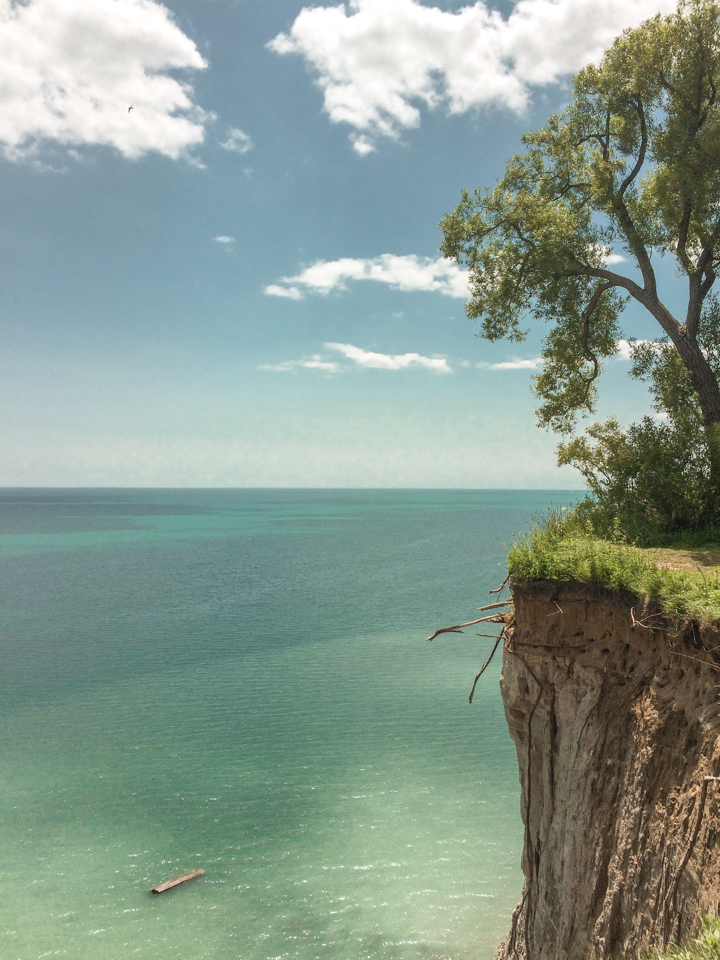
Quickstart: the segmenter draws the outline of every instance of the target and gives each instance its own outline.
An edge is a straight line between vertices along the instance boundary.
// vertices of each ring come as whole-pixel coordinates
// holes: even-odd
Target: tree
[[[575,75],[568,109],[550,118],[546,127],[523,137],[524,150],[508,162],[504,176],[493,189],[464,191],[458,208],[442,220],[443,254],[470,267],[470,298],[465,306],[469,317],[482,320],[482,336],[489,340],[523,341],[528,318],[553,324],[543,344],[544,364],[533,385],[540,400],[538,422],[563,434],[571,434],[579,416],[594,412],[602,361],[615,354],[621,335],[619,317],[631,298],[647,310],[662,328],[656,344],[633,344],[634,375],[650,381],[656,403],[670,415],[670,426],[688,431],[695,410],[695,442],[705,448],[707,478],[716,515],[720,517],[720,395],[718,355],[720,323],[712,295],[720,253],[720,3],[710,0],[685,0],[674,15],[657,16],[618,38],[598,66],[588,66]],[[672,255],[687,287],[685,315],[676,317],[660,297],[653,258]],[[630,270],[617,268],[609,254],[621,247]],[[560,449],[570,463],[569,443]]]

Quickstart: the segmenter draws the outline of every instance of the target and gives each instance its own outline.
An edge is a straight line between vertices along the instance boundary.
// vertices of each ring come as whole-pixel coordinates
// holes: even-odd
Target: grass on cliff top
[[[720,622],[720,543],[687,549],[675,548],[641,548],[628,544],[618,530],[609,538],[601,538],[594,533],[592,526],[571,513],[566,516],[554,514],[543,522],[535,524],[529,533],[516,535],[508,551],[508,569],[513,578],[520,581],[547,580],[597,582],[616,589],[627,590],[641,597],[657,600],[670,619],[677,621],[688,618],[714,623]]]

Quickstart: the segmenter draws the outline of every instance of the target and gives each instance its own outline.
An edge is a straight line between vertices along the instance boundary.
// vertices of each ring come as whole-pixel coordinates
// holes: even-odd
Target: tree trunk
[[[698,344],[683,337],[675,341],[675,345],[688,371],[701,407],[710,462],[712,493],[715,500],[714,511],[720,513],[720,386],[714,373]]]

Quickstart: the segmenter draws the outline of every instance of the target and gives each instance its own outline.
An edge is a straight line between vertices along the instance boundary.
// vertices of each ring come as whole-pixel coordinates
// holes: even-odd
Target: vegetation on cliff
[[[517,534],[508,552],[508,569],[513,578],[524,581],[542,580],[597,582],[619,590],[626,590],[644,599],[655,600],[668,618],[678,621],[689,618],[712,623],[720,622],[720,544],[700,547],[696,545],[644,548],[628,543],[618,523],[609,537],[598,537],[590,520],[583,517],[582,511],[575,510],[566,516],[555,514],[542,522],[536,523],[528,533]]]
[[[704,917],[702,936],[687,946],[683,947],[672,945],[664,953],[653,955],[649,960],[720,960],[720,921],[712,917]]]

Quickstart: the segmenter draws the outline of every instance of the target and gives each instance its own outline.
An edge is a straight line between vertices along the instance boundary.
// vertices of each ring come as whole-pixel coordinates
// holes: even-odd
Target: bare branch
[[[446,628],[441,628],[435,631],[432,635],[426,638],[428,643],[441,634],[446,633],[462,633],[462,628],[484,622],[501,622],[494,616],[489,616],[465,623],[451,626]],[[503,604],[493,605],[496,606],[500,606]]]
[[[469,697],[469,703],[472,703],[475,690],[478,681],[490,663],[494,655],[501,640],[505,634],[504,628],[497,637],[496,642],[489,656],[483,665],[480,671],[475,678]]]
[[[494,589],[488,591],[489,594],[501,593],[504,588],[507,584],[510,578],[510,574],[508,574],[502,583],[498,588]]]

